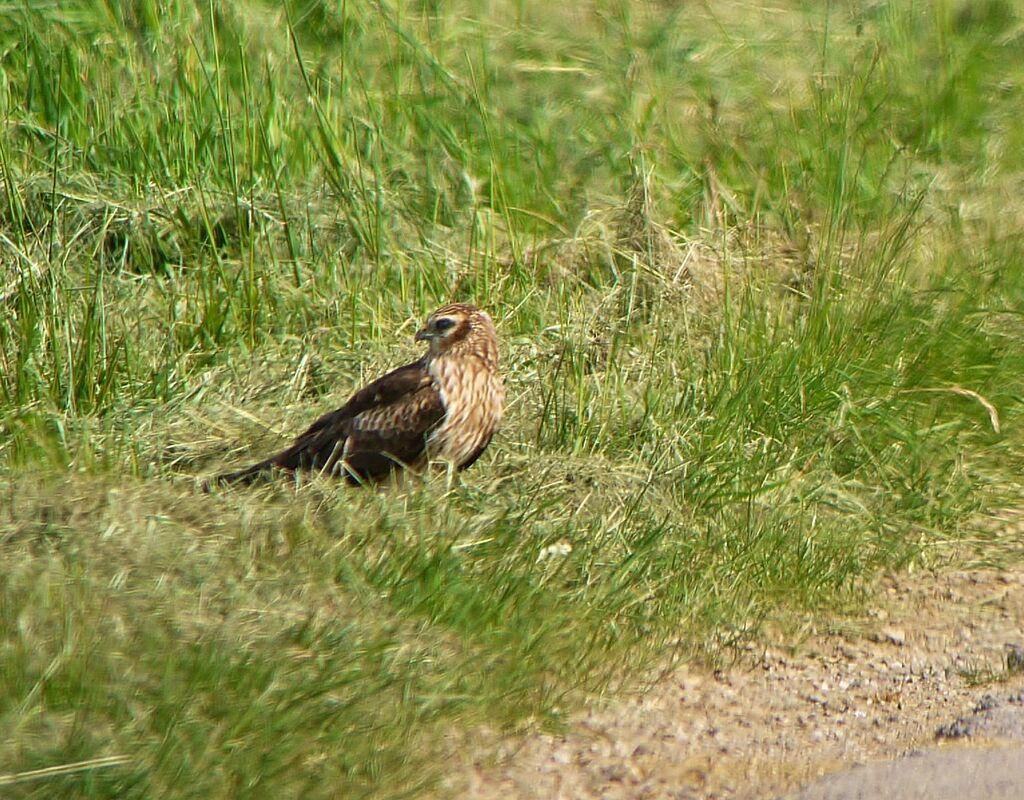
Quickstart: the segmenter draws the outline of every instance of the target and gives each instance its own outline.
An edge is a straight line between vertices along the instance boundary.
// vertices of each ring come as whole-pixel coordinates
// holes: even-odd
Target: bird
[[[440,462],[461,471],[474,463],[486,449],[500,425],[504,404],[504,385],[499,369],[498,337],[492,317],[485,311],[469,303],[453,303],[434,310],[413,340],[427,343],[427,351],[417,360],[393,370],[355,392],[343,406],[320,417],[285,450],[241,470],[219,475],[205,485],[250,484],[278,473],[297,475],[316,473],[342,477],[350,484],[378,483],[402,470],[422,471],[429,463]]]

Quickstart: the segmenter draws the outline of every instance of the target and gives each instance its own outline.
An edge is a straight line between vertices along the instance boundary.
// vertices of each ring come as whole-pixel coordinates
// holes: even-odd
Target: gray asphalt
[[[985,696],[972,713],[938,729],[936,736],[945,746],[934,747],[898,760],[869,764],[831,775],[789,796],[789,800],[953,800],[1022,800],[1024,796],[1024,691],[1011,694]]]

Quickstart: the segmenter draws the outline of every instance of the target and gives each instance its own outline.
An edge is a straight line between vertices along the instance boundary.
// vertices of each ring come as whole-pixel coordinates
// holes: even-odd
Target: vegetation
[[[1001,558],[997,538],[973,524],[980,512],[1017,499],[1024,358],[1021,177],[1024,19],[1009,1],[718,4],[304,0],[37,0],[4,4],[0,19],[0,471],[0,785],[6,798],[394,797],[432,791],[454,742],[476,730],[555,724],[578,703],[635,682],[671,657],[714,659],[752,637],[766,616],[856,607],[879,570],[940,563],[959,540],[987,559]],[[201,494],[198,478],[271,450],[366,379],[412,355],[415,321],[450,299],[476,299],[499,320],[510,401],[504,432],[472,471],[359,492],[325,481]]]

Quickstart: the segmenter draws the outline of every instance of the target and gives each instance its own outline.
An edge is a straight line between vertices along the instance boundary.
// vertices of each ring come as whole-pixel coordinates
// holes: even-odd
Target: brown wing
[[[423,359],[392,371],[357,391],[344,406],[319,418],[283,452],[243,470],[218,477],[218,482],[250,482],[274,470],[334,471],[345,474],[352,483],[380,479],[398,468],[415,463],[424,455],[427,435],[444,416],[445,408]]]

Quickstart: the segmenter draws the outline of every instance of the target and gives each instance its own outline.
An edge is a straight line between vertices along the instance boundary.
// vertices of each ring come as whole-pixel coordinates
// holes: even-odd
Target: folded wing
[[[249,483],[275,470],[322,472],[344,475],[353,483],[377,480],[402,467],[417,465],[424,458],[428,433],[445,417],[445,409],[440,395],[426,367],[423,359],[388,373],[356,392],[344,406],[319,418],[284,451],[241,471],[219,476],[217,483]]]

